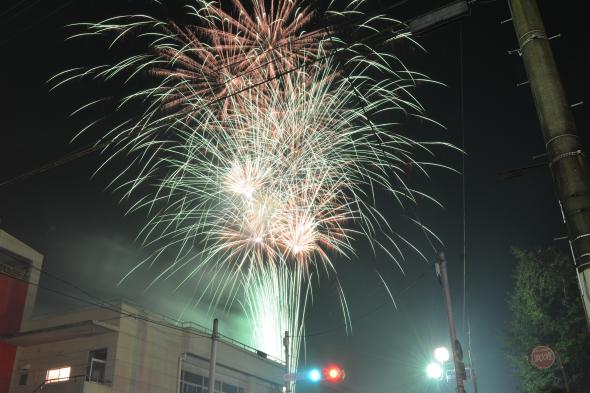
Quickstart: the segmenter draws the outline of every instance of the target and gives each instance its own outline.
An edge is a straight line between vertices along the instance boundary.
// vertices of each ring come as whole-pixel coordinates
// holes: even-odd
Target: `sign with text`
[[[456,373],[455,369],[448,369],[450,370],[446,370],[446,379],[447,383],[456,380]],[[469,367],[465,367],[465,378],[468,380],[472,378],[471,368]]]
[[[530,362],[536,367],[541,370],[549,368],[554,364],[556,358],[554,351],[550,347],[546,346],[537,346],[532,350],[530,358]]]

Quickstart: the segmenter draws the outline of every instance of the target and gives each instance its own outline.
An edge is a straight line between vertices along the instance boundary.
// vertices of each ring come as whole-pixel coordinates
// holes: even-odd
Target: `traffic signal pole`
[[[567,100],[536,0],[507,0],[510,10],[519,45],[518,52],[522,57],[530,85],[546,147],[554,186],[562,211],[562,215],[568,231],[569,240],[587,320],[590,328],[590,178],[586,156],[582,148],[579,136],[571,110]]]
[[[437,271],[443,291],[445,302],[448,320],[452,351],[457,387],[457,393],[465,393],[464,383],[465,379],[465,368],[462,357],[462,350],[459,342],[457,339],[453,313],[451,297],[447,271],[447,264],[445,256],[443,252],[440,252],[436,264]]]

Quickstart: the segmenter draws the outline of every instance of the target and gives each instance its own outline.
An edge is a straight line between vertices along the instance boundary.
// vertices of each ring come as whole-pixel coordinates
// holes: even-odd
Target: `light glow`
[[[324,375],[326,380],[332,382],[339,382],[344,379],[345,375],[345,373],[343,369],[338,366],[330,366],[325,369],[324,370]]]
[[[450,357],[450,354],[447,348],[443,347],[440,347],[435,349],[434,354],[435,359],[439,362],[443,363],[448,361]]]
[[[442,366],[438,363],[430,363],[427,367],[426,369],[426,373],[429,378],[434,379],[439,379],[442,377],[443,371]]]
[[[309,371],[309,379],[314,382],[317,382],[321,380],[321,374],[320,370],[316,369],[313,369]]]

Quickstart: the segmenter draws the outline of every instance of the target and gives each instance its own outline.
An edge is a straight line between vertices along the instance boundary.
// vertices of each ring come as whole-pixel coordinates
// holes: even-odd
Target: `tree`
[[[533,348],[538,345],[548,345],[558,353],[562,361],[572,393],[590,393],[590,334],[586,321],[573,265],[567,255],[552,249],[541,249],[533,251],[520,250],[515,248],[513,252],[517,260],[515,272],[515,285],[509,299],[512,316],[508,334],[508,340],[510,347],[510,359],[520,380],[522,391],[529,393],[549,393],[555,391],[561,391],[564,387],[562,375],[557,362],[548,370],[539,370],[530,364],[528,356]]]

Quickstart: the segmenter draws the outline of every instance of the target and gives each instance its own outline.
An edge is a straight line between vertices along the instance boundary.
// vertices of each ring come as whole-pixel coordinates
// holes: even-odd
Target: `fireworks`
[[[144,16],[119,17],[86,26],[83,35],[113,35],[113,44],[132,37],[149,41],[146,51],[109,65],[81,72],[75,70],[61,74],[59,83],[86,76],[108,79],[123,75],[129,78],[141,76],[154,84],[121,99],[120,105],[141,101],[146,109],[135,118],[123,122],[109,133],[116,147],[114,155],[135,157],[119,178],[127,194],[142,193],[132,209],[148,209],[151,217],[143,232],[148,243],[159,244],[154,259],[172,249],[176,256],[157,279],[188,271],[180,284],[209,272],[208,292],[213,295],[213,305],[237,298],[252,321],[256,345],[274,356],[281,357],[281,333],[287,329],[298,338],[303,332],[304,311],[311,288],[311,277],[324,271],[336,274],[332,256],[353,254],[353,239],[363,237],[386,250],[397,263],[396,233],[370,201],[373,188],[388,190],[397,201],[414,203],[419,193],[404,185],[403,176],[408,165],[425,173],[425,164],[414,159],[416,150],[430,152],[431,143],[421,143],[395,132],[395,124],[370,120],[367,115],[396,112],[422,116],[422,107],[408,90],[426,77],[397,67],[400,62],[392,55],[380,52],[363,43],[345,45],[330,28],[307,30],[315,12],[300,1],[276,0],[268,2],[253,0],[249,7],[236,0],[226,10],[216,4],[197,0],[188,9],[196,24],[182,26]],[[390,231],[385,245],[373,238],[376,231]],[[296,337],[291,347],[295,366],[300,343]],[[342,305],[345,317],[347,312],[343,296]],[[144,185],[153,185],[146,193]]]

